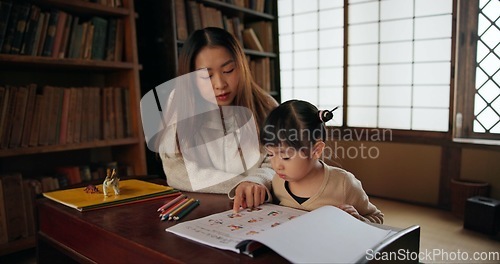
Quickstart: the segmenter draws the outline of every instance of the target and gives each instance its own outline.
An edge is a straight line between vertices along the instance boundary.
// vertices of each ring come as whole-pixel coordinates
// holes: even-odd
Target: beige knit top
[[[279,200],[280,205],[311,211],[325,205],[330,205],[339,206],[345,204],[352,205],[364,219],[361,220],[382,224],[384,215],[380,210],[370,202],[368,197],[363,189],[360,181],[356,179],[353,174],[341,168],[334,167],[324,164],[324,177],[323,182],[318,192],[300,205],[288,192],[285,187],[285,181],[276,175],[274,177],[272,181],[272,186],[275,197]]]

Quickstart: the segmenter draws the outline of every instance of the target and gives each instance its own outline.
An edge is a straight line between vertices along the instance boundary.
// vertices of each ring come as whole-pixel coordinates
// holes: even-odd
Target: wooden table
[[[74,262],[87,263],[231,263],[286,263],[285,259],[272,251],[268,251],[254,258],[245,255],[218,249],[197,243],[164,231],[169,227],[177,223],[172,221],[160,221],[157,210],[165,201],[156,200],[92,211],[82,213],[74,209],[44,198],[37,200],[37,206],[39,230],[37,236],[37,255],[38,263],[70,263]],[[191,193],[183,192],[189,196],[200,200],[200,205],[180,221],[187,221],[231,209],[232,207],[226,195]],[[412,236],[402,234],[409,242],[416,242],[418,253],[419,233],[415,238],[416,232],[412,230]],[[391,245],[394,249],[402,247],[393,242],[402,239],[395,239],[387,245]],[[409,249],[414,250],[415,243]],[[387,247],[382,245],[379,250]]]

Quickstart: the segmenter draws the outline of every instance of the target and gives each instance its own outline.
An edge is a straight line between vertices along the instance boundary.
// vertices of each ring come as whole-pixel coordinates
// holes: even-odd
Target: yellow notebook
[[[156,184],[139,180],[125,180],[120,182],[120,194],[116,196],[113,190],[108,190],[108,196],[104,196],[102,184],[96,186],[100,192],[88,193],[85,191],[85,187],[42,193],[45,197],[65,205],[76,209],[80,211],[84,211],[126,204],[139,201],[155,199],[161,197],[174,195],[178,193],[179,191],[171,187]]]

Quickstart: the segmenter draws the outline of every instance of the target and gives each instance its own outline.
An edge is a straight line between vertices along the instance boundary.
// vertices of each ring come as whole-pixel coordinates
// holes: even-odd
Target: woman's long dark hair
[[[236,97],[233,105],[246,107],[252,112],[255,117],[258,131],[261,127],[268,113],[277,105],[276,101],[253,80],[245,54],[242,47],[233,35],[223,29],[214,27],[208,27],[206,28],[197,30],[192,33],[183,45],[179,57],[178,76],[183,75],[195,71],[195,58],[204,47],[223,47],[230,53],[239,71],[240,75],[239,85]]]

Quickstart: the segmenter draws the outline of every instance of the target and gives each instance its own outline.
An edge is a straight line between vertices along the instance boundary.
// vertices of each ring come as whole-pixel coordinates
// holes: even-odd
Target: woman
[[[253,81],[245,55],[242,48],[233,35],[222,29],[210,27],[193,32],[183,46],[179,58],[179,65],[174,92],[168,95],[168,99],[165,130],[160,139],[159,152],[167,179],[169,185],[180,190],[216,193],[228,193],[229,197],[234,200],[234,209],[258,206],[271,198],[270,190],[273,171],[258,143],[258,132],[268,113],[277,106],[276,101]],[[257,158],[252,148],[257,148]]]

